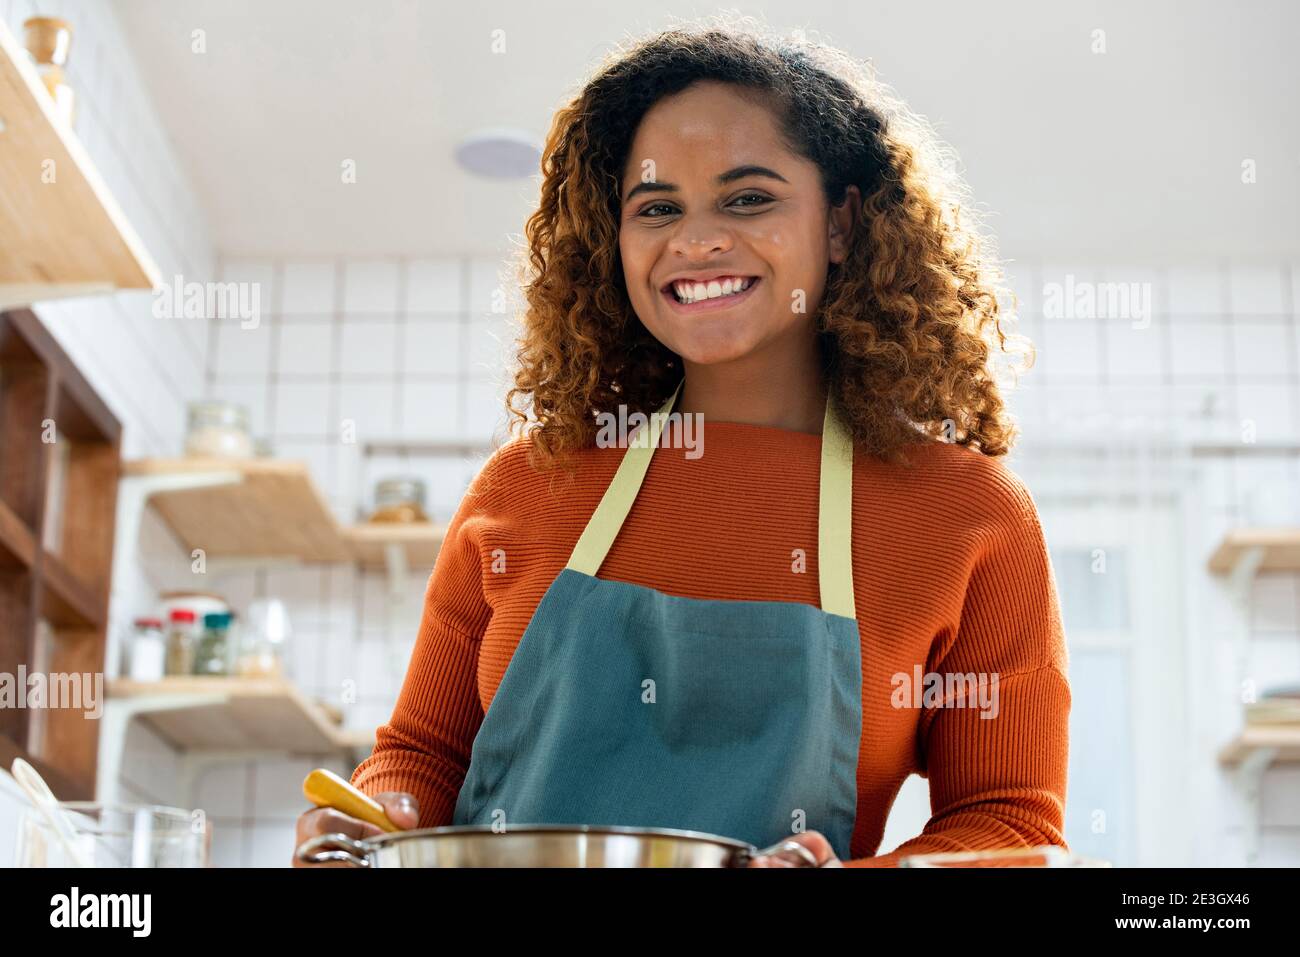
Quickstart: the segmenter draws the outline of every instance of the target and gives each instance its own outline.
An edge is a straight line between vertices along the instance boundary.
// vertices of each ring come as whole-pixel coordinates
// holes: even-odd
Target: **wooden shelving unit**
[[[108,693],[110,700],[134,702],[134,713],[181,751],[280,751],[302,754],[324,754],[343,751],[373,743],[373,732],[364,733],[340,727],[321,705],[308,699],[293,685],[280,679],[256,678],[182,676],[147,682],[120,679],[109,682]]]
[[[407,596],[406,574],[413,569],[428,576],[447,530],[442,524],[369,523],[340,527],[302,462],[273,459],[211,459],[186,457],[129,461],[121,467],[119,549],[127,550],[137,540],[140,517],[146,505],[155,508],[187,550],[203,549],[208,558],[258,562],[286,559],[311,563],[355,563],[361,570],[386,572],[395,602]],[[186,676],[145,683],[117,680],[110,683],[100,774],[115,780],[130,720],[139,717],[186,755],[187,768],[217,754],[262,752],[319,753],[362,750],[374,746],[374,731],[343,730],[321,705],[307,700],[294,686],[282,681]],[[6,537],[6,523],[0,514],[0,548],[25,549],[21,533]],[[70,591],[62,615],[76,613],[76,593]]]
[[[0,258],[0,309],[53,298],[109,292],[120,289],[150,289],[160,284],[160,273],[92,163],[80,141],[60,117],[20,43],[0,21],[0,192],[0,235],[4,236],[4,253]]]
[[[20,665],[29,673],[95,675],[104,670],[121,426],[33,313],[20,310],[0,314],[0,671],[16,674]],[[7,758],[25,756],[59,783],[61,800],[93,798],[100,723],[80,708],[0,708],[0,749]]]
[[[123,465],[125,479],[198,475],[229,475],[229,482],[152,493],[150,501],[189,551],[200,547],[209,558],[289,558],[309,562],[347,562],[353,557],[338,525],[303,462],[261,458],[245,460],[192,458],[134,460]]]
[[[1236,641],[1238,660],[1244,659],[1244,649],[1249,639],[1249,618],[1254,580],[1262,572],[1300,572],[1300,528],[1244,528],[1228,531],[1208,561],[1209,571],[1226,578],[1237,614]],[[1246,860],[1254,863],[1259,851],[1262,785],[1269,768],[1277,763],[1300,761],[1300,724],[1253,724],[1247,723],[1237,737],[1219,752],[1219,762],[1230,770],[1241,792],[1246,810]]]

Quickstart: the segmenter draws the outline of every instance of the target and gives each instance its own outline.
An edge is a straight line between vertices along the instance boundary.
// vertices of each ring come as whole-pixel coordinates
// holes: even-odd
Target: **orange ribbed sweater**
[[[853,565],[863,678],[857,814],[848,866],[891,866],[904,854],[1050,844],[1063,845],[1070,697],[1065,643],[1051,566],[1035,505],[1024,484],[1001,461],[956,445],[930,440],[909,449],[907,466],[885,464],[856,450],[853,492]],[[449,824],[482,717],[543,594],[562,568],[625,452],[617,448],[583,450],[572,482],[561,472],[539,473],[527,464],[527,439],[517,437],[496,451],[476,477],[452,520],[427,586],[417,642],[391,720],[378,729],[375,750],[354,772],[352,782],[365,792],[408,791],[418,798],[421,828]],[[816,543],[821,436],[743,423],[705,422],[703,456],[693,459],[666,444],[657,450],[637,498],[598,575],[686,597],[819,603]],[[922,833],[888,854],[876,856],[888,812],[904,780],[914,772],[929,778],[932,815]],[[984,674],[986,696],[965,706],[921,706],[905,684],[920,675]],[[796,573],[795,549],[806,553],[806,568]]]

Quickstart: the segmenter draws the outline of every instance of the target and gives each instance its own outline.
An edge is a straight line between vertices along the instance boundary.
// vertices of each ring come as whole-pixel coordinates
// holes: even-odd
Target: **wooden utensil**
[[[401,831],[387,816],[382,805],[336,774],[326,769],[319,768],[312,771],[303,781],[303,792],[307,799],[317,806],[334,808],[350,816],[374,825],[387,832]]]
[[[90,866],[78,849],[76,831],[46,782],[31,764],[20,758],[15,758],[11,768],[12,776],[23,789],[42,816],[75,867],[86,867]]]

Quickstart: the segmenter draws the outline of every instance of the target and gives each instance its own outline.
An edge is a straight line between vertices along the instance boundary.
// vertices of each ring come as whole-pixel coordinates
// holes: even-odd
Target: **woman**
[[[834,49],[711,27],[666,32],[618,54],[555,119],[544,153],[541,205],[528,221],[527,310],[515,384],[506,401],[525,430],[490,457],[457,510],[428,585],[418,640],[395,711],[352,781],[381,800],[397,825],[576,823],[678,827],[782,846],[755,866],[892,865],[908,853],[1061,844],[1070,699],[1056,590],[1035,506],[1023,483],[999,461],[1014,437],[990,364],[1007,346],[997,266],[960,203],[961,189],[916,119]],[[929,777],[933,816],[920,836],[876,857],[887,815],[901,784],[913,772]],[[330,830],[372,836],[374,827],[317,809],[300,819],[298,840]],[[630,436],[607,426],[621,415],[658,412]]]

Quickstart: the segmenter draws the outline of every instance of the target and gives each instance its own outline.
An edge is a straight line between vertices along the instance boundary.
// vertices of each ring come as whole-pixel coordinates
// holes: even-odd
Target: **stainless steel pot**
[[[755,857],[774,854],[783,849],[803,860],[807,866],[817,866],[811,853],[797,844],[782,842],[761,851],[748,843],[714,835],[682,830],[605,826],[523,825],[496,832],[491,825],[441,827],[400,831],[360,840],[338,833],[321,835],[304,842],[296,851],[297,860],[304,863],[344,862],[362,868],[503,867],[636,868],[708,868],[745,867]]]

